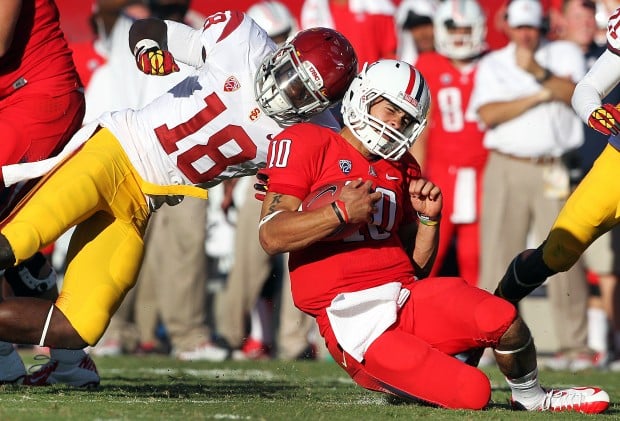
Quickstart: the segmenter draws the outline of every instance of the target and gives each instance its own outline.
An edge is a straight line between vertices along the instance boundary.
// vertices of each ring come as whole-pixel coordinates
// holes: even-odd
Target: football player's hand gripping
[[[371,181],[363,181],[361,178],[350,182],[342,188],[339,199],[345,205],[349,223],[372,223],[374,214],[377,210],[376,203],[381,199],[382,194],[373,190]]]
[[[620,131],[620,110],[614,105],[608,103],[600,106],[593,111],[588,119],[588,126],[607,136],[612,135],[617,135]]]
[[[166,50],[162,50],[158,43],[152,40],[144,39],[137,43],[134,50],[134,54],[137,66],[139,70],[146,74],[153,75],[164,76],[180,70],[174,58],[170,52]]]
[[[420,178],[410,182],[409,189],[410,199],[414,210],[418,212],[418,215],[422,215],[434,220],[439,220],[443,204],[443,200],[440,188],[430,181],[424,178]]]

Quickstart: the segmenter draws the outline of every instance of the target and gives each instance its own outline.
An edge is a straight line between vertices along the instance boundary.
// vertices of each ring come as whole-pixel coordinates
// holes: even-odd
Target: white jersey
[[[262,112],[254,98],[254,76],[263,59],[275,49],[275,45],[261,28],[242,12],[226,11],[208,17],[202,29],[196,30],[182,24],[167,21],[169,49],[176,60],[192,65],[198,69],[197,74],[187,78],[140,110],[129,109],[105,114],[98,119],[100,125],[109,129],[122,145],[143,180],[159,185],[192,184],[209,187],[225,179],[253,174],[265,164],[269,138],[283,130],[277,123]]]
[[[183,185],[213,186],[226,179],[254,174],[265,165],[270,139],[284,129],[263,112],[255,100],[254,81],[257,70],[264,59],[276,49],[275,44],[253,20],[241,12],[227,11],[208,16],[202,29],[194,29],[186,25],[166,20],[168,48],[177,61],[193,67],[197,71],[140,110],[128,109],[106,113],[77,132],[59,155],[42,161],[3,166],[2,173],[5,186],[42,176],[87,140],[98,124],[109,129],[122,145],[135,169],[145,182],[160,186]],[[327,110],[311,119],[316,123],[335,130],[340,129],[331,112]]]

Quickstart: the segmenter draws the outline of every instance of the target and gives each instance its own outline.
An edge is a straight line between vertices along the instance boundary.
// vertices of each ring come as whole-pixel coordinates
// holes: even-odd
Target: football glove
[[[179,67],[176,63],[173,56],[169,51],[161,49],[154,41],[148,48],[145,46],[141,48],[137,46],[135,54],[136,62],[138,69],[144,73],[150,75],[164,76],[179,71]]]
[[[258,200],[263,201],[266,195],[268,188],[267,184],[268,182],[268,176],[260,171],[256,175],[256,181],[258,181],[254,184],[255,194],[255,198]]]
[[[616,106],[609,104],[604,104],[593,111],[588,119],[588,126],[607,136],[612,135],[617,135],[620,131],[620,111]]]

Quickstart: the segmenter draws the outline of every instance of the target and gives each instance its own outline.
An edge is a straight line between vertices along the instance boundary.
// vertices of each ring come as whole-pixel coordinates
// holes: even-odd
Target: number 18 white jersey
[[[148,182],[161,185],[182,184],[195,184],[207,187],[214,185],[225,179],[253,174],[265,164],[269,139],[283,130],[277,123],[262,112],[254,98],[254,76],[263,59],[275,49],[275,45],[261,28],[241,12],[228,11],[214,14],[206,19],[203,29],[195,30],[182,24],[168,21],[168,48],[175,58],[196,68],[196,72],[140,110],[129,109],[105,114],[98,119],[99,123],[110,130],[122,145],[139,174]]]

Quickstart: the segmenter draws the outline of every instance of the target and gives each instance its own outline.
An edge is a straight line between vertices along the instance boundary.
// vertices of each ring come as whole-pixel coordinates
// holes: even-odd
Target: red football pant
[[[367,389],[389,393],[408,398],[415,398],[444,407],[454,409],[483,409],[487,404],[491,395],[490,382],[483,372],[451,356],[476,347],[495,346],[517,316],[516,309],[509,303],[485,291],[469,285],[461,278],[431,278],[410,284],[411,295],[400,311],[397,321],[368,348],[362,363],[356,361],[338,345],[326,314],[319,316],[317,322],[328,349],[335,360],[359,385]]]

